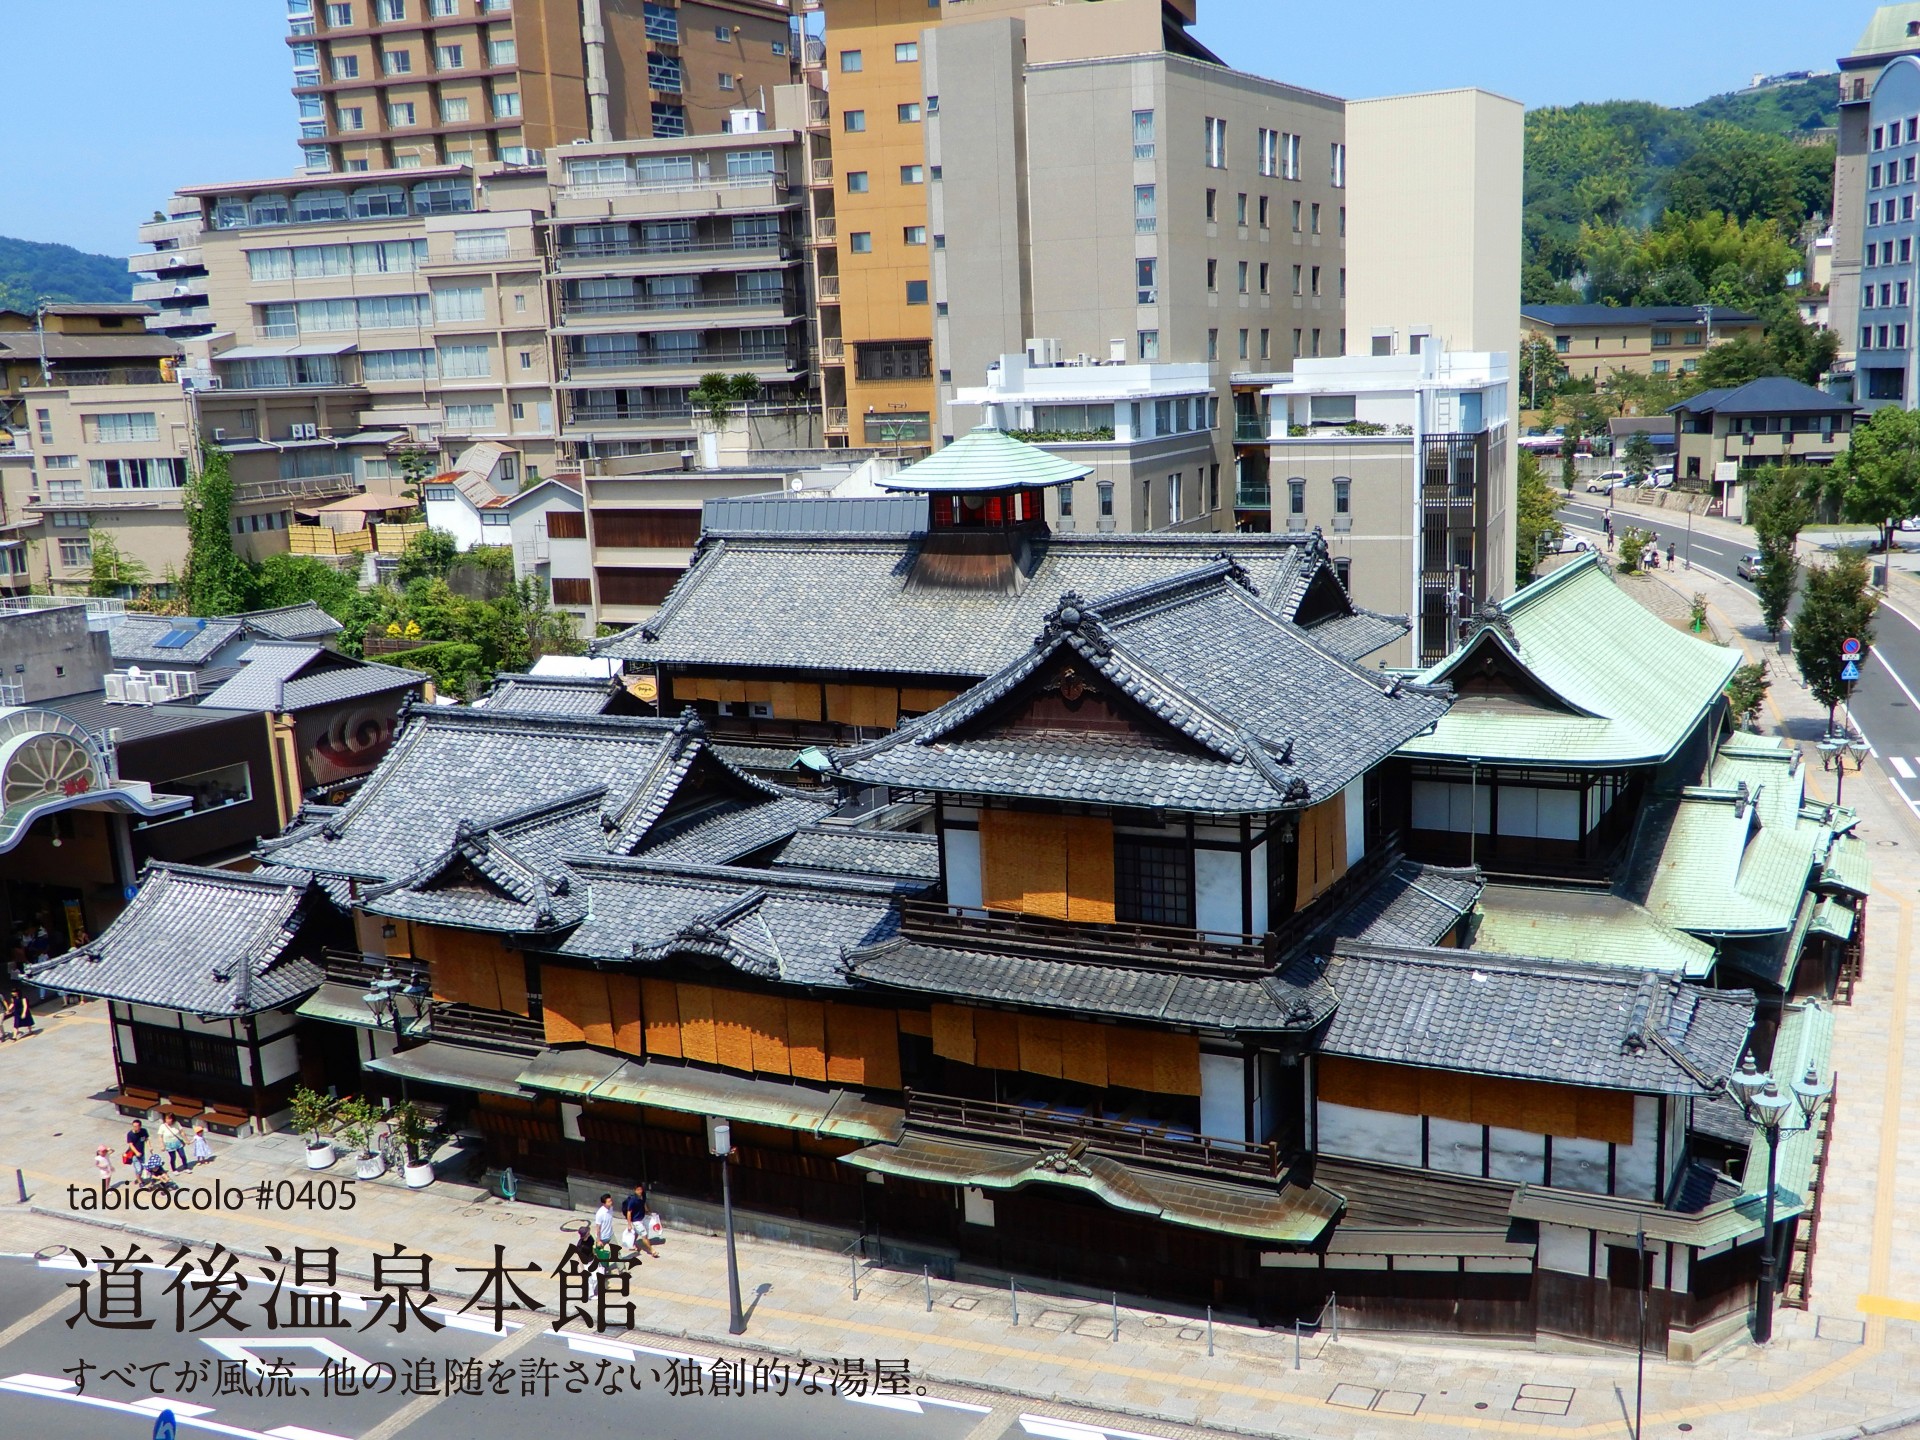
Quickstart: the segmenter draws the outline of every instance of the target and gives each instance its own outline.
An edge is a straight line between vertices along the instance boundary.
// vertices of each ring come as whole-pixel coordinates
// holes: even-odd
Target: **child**
[[[212,1162],[214,1158],[206,1133],[204,1123],[196,1122],[193,1127],[192,1152],[193,1165],[197,1168],[200,1164]]]

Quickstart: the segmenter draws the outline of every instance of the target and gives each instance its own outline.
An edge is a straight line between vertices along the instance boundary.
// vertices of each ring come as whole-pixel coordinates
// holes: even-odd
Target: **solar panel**
[[[155,648],[164,649],[175,649],[184,647],[199,633],[198,628],[184,628],[176,627],[166,632],[155,643]]]

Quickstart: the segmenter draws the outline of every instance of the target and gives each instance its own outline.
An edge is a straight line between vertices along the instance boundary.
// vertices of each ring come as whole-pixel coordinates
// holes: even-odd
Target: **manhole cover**
[[[1575,1394],[1574,1388],[1534,1384],[1523,1384],[1512,1407],[1515,1412],[1564,1416],[1568,1414]]]
[[[1065,1332],[1073,1322],[1073,1317],[1063,1312],[1043,1312],[1031,1322],[1032,1328],[1044,1331]]]
[[[1371,1388],[1348,1384],[1342,1384],[1335,1387],[1329,1397],[1328,1403],[1332,1405],[1363,1410],[1371,1409],[1380,1392]]]
[[[1089,1316],[1082,1319],[1072,1327],[1075,1333],[1092,1338],[1109,1339],[1113,1334],[1113,1324],[1111,1318]]]
[[[1422,1393],[1389,1390],[1382,1392],[1372,1407],[1375,1412],[1404,1416],[1411,1416],[1417,1413],[1424,1399]]]
[[[1192,1341],[1202,1339],[1205,1331],[1196,1327],[1183,1327],[1177,1333],[1177,1338],[1184,1341]]]
[[[969,1311],[975,1308],[979,1302],[978,1297],[965,1295],[956,1297],[950,1302],[951,1308],[962,1311]]]

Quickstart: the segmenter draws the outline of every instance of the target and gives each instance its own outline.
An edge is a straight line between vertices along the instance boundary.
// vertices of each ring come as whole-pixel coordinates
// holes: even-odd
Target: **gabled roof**
[[[174,617],[142,613],[127,613],[117,619],[108,635],[113,658],[118,661],[171,668],[200,666],[244,630],[244,621],[238,616],[212,618]],[[169,636],[181,642],[163,647],[158,643]]]
[[[1852,413],[1855,405],[1785,376],[1770,376],[1753,380],[1737,387],[1704,392],[1669,408],[1669,413],[1757,415],[1824,413]]]
[[[139,892],[104,933],[84,946],[30,967],[35,981],[60,990],[212,1016],[243,1016],[291,1004],[317,988],[324,976],[312,960],[286,953],[301,923],[309,877],[297,872],[262,875],[154,862],[147,867]]]
[[[1447,691],[1385,678],[1321,649],[1307,633],[1281,620],[1252,594],[1240,566],[1226,561],[1094,602],[1064,595],[1025,654],[953,701],[872,743],[835,753],[837,772],[857,784],[1212,814],[1250,814],[1302,808],[1326,800],[1445,714]],[[1082,694],[1138,721],[1132,731],[1103,728],[995,729],[999,716],[1054,682],[1069,683]]]
[[[298,711],[350,700],[417,689],[430,677],[419,671],[350,658],[312,643],[262,640],[247,649],[240,672],[206,695],[203,704],[217,708],[279,712]]]
[[[1522,305],[1522,317],[1545,325],[1571,327],[1648,323],[1705,326],[1701,308],[1693,306],[1611,306],[1603,304],[1574,304],[1570,305]],[[1717,306],[1712,311],[1716,325],[1741,325],[1758,323],[1758,317],[1750,313]]]
[[[1593,889],[1526,885],[1489,885],[1479,898],[1479,923],[1472,943],[1475,950],[1567,960],[1703,979],[1712,972],[1716,956],[1712,946],[1666,924],[1642,907],[1618,895]]]
[[[939,878],[940,864],[938,837],[914,832],[865,830],[843,826],[814,824],[797,830],[771,863],[775,868],[819,871],[931,882]]]
[[[233,618],[241,619],[254,631],[282,640],[321,640],[343,632],[343,625],[313,601],[269,609],[246,612]],[[368,497],[354,497],[362,501]]]
[[[1064,484],[1092,474],[1092,467],[1068,461],[1035,445],[1017,439],[984,424],[918,462],[875,482],[884,490],[930,493],[986,493]]]
[[[1618,588],[1598,554],[1591,552],[1518,591],[1487,616],[1459,650],[1418,677],[1425,683],[1452,683],[1459,699],[1431,732],[1408,741],[1402,752],[1412,757],[1472,759],[1559,766],[1652,764],[1665,760],[1682,745],[1716,704],[1741,658],[1737,651],[1693,638],[1664,623]],[[1531,686],[1515,686],[1506,679],[1515,669]],[[1476,677],[1502,675],[1500,683],[1476,684]]]
[[[1340,1001],[1319,1049],[1326,1054],[1402,1065],[1648,1094],[1705,1095],[1719,1088],[1740,1061],[1756,1007],[1752,992],[1711,990],[1610,967],[1445,949],[1388,948],[1348,940],[1337,946],[1323,973]]]
[[[477,704],[486,709],[503,712],[590,715],[603,714],[621,686],[613,677],[502,673],[496,676],[492,690]]]
[[[1907,28],[1911,24],[1920,22],[1920,3],[1897,3],[1877,7],[1849,57],[1865,57],[1916,51],[1919,47]]]
[[[1244,568],[1254,594],[1289,621],[1303,603],[1313,603],[1311,627],[1338,626],[1328,643],[1355,659],[1406,633],[1406,621],[1356,611],[1349,601],[1324,613],[1316,573],[1333,574],[1324,541],[1315,535],[1049,534],[1034,537],[1012,593],[910,586],[926,536],[706,532],[690,565],[658,612],[644,624],[594,645],[595,652],[642,664],[898,674],[945,678],[984,677],[1023,652],[1061,594],[1108,595],[1190,571],[1222,556]],[[1366,620],[1349,635],[1347,621],[1358,614]]]

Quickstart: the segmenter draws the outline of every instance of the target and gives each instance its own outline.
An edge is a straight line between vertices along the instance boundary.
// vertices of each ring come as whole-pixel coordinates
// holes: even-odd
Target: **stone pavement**
[[[1035,1293],[1007,1291],[863,1267],[856,1299],[846,1256],[746,1239],[740,1247],[742,1286],[751,1308],[746,1335],[727,1337],[723,1247],[712,1235],[676,1227],[661,1256],[634,1274],[638,1344],[669,1340],[704,1354],[771,1352],[822,1359],[905,1356],[938,1393],[1003,1392],[1018,1409],[1146,1433],[1183,1433],[1193,1426],[1259,1435],[1394,1440],[1471,1430],[1514,1436],[1626,1437],[1634,1403],[1632,1353],[1456,1340],[1419,1341],[1351,1331],[1305,1337],[1296,1369],[1293,1336],[1216,1324],[1211,1356],[1204,1318],[1120,1309],[1117,1340],[1107,1304]],[[1920,995],[1912,954],[1920,827],[1872,769],[1847,781],[1876,865],[1865,978],[1838,1020],[1839,1104],[1809,1312],[1781,1310],[1767,1351],[1736,1343],[1695,1367],[1648,1358],[1644,1414],[1650,1435],[1806,1437],[1920,1430],[1920,1048],[1909,1042]],[[268,1246],[338,1245],[346,1273],[370,1275],[370,1251],[400,1242],[434,1256],[450,1304],[471,1291],[449,1267],[488,1265],[498,1244],[510,1263],[557,1261],[567,1215],[445,1182],[411,1193],[392,1180],[355,1184],[355,1208],[255,1208],[256,1186],[309,1180],[298,1138],[282,1135],[221,1143],[217,1161],[189,1184],[232,1186],[245,1201],[239,1209],[95,1217],[71,1212],[67,1187],[86,1185],[96,1144],[119,1145],[126,1123],[101,1099],[113,1082],[103,1005],[91,1003],[48,1013],[45,1032],[0,1050],[0,1252],[66,1244],[90,1251],[145,1235],[157,1260],[170,1240],[263,1254]],[[1661,578],[1710,597],[1716,627],[1759,653],[1757,614],[1746,591],[1698,570]],[[1768,720],[1805,743],[1825,718],[1790,674],[1777,665]],[[1830,777],[1814,769],[1809,789],[1824,796]],[[31,1198],[14,1204],[17,1166]]]

